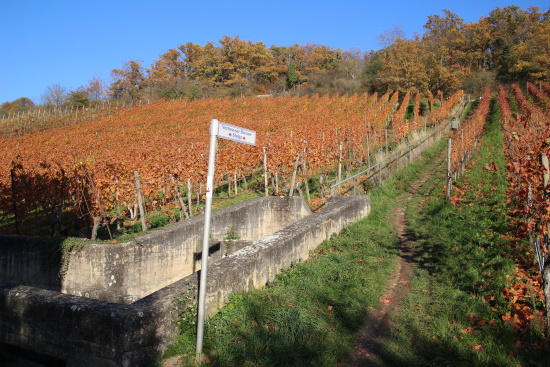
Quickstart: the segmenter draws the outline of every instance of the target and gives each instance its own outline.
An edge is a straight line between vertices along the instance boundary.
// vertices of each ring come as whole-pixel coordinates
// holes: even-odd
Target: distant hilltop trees
[[[189,42],[167,51],[147,68],[140,60],[131,60],[111,72],[112,79],[108,84],[96,77],[87,85],[68,92],[56,83],[46,90],[41,100],[42,106],[84,107],[95,102],[108,100],[130,101],[166,98],[190,98],[263,95],[268,94],[350,94],[364,92],[413,91],[450,94],[460,88],[469,93],[479,93],[484,85],[550,81],[550,9],[542,13],[538,7],[522,9],[516,6],[498,7],[477,22],[468,23],[449,10],[443,10],[443,15],[430,15],[424,27],[425,33],[409,40],[398,27],[379,36],[383,49],[365,52],[358,49],[343,50],[317,44],[268,47],[261,42],[253,42],[225,35],[216,45],[213,41],[202,46]],[[32,108],[34,103],[25,97],[0,105],[0,116]]]

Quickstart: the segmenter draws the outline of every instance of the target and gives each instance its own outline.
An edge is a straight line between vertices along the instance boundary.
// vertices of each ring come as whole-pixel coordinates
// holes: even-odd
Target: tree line
[[[550,9],[542,13],[538,7],[523,9],[514,5],[503,8],[498,7],[477,22],[468,23],[449,10],[443,10],[443,15],[430,15],[424,26],[425,32],[410,39],[397,27],[380,35],[381,50],[364,52],[358,49],[343,50],[317,44],[268,47],[261,42],[251,42],[235,37],[225,36],[216,44],[212,42],[202,45],[189,42],[167,51],[147,68],[140,60],[131,60],[111,72],[112,80],[108,83],[95,77],[87,84],[69,92],[57,84],[48,87],[40,102],[46,106],[84,107],[107,99],[129,101],[184,97],[194,99],[205,97],[246,96],[262,94],[348,94],[365,92],[412,91],[437,94],[440,90],[446,97],[458,89],[463,89],[468,93],[480,93],[484,85],[550,81]],[[32,109],[35,105],[29,98],[24,97],[0,105],[0,115]]]

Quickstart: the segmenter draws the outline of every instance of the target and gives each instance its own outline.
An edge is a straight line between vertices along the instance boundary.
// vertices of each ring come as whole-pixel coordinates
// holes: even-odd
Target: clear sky
[[[346,50],[355,47],[365,51],[380,49],[378,35],[397,26],[401,27],[410,39],[416,32],[421,33],[429,15],[442,14],[442,9],[449,9],[468,22],[475,22],[495,8],[513,5],[526,9],[530,6],[539,6],[545,12],[550,6],[550,0],[512,1],[488,0],[456,0],[451,2],[439,0],[377,0],[373,1],[347,0],[297,0],[259,1],[239,0],[229,1],[207,0],[108,0],[0,0],[0,103],[23,97],[31,98],[37,104],[48,86],[58,84],[69,90],[85,85],[96,75],[109,83],[111,69],[120,68],[127,60],[142,60],[146,69],[167,50],[188,42],[204,45],[211,40],[216,43],[225,35],[262,43],[266,45],[289,46],[296,44],[315,43]]]

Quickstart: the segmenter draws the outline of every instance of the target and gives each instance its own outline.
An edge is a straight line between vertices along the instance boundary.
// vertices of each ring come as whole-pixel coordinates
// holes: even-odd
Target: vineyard
[[[527,237],[530,243],[529,250],[518,255],[528,264],[538,264],[538,268],[527,267],[519,269],[518,273],[523,277],[527,278],[530,286],[540,291],[543,282],[542,277],[545,267],[545,261],[549,253],[550,205],[550,190],[549,186],[550,168],[549,164],[550,150],[550,85],[542,82],[539,87],[529,82],[527,88],[527,96],[518,85],[512,85],[508,90],[501,85],[498,89],[498,101],[501,113],[501,119],[505,132],[506,150],[510,183],[509,194],[513,216],[516,220],[520,229],[518,241]],[[510,297],[527,295],[528,289],[520,288],[511,293]]]
[[[457,119],[455,122],[458,126],[452,124],[452,134],[448,141],[447,168],[447,179],[446,198],[449,200],[459,200],[460,196],[451,197],[452,184],[453,180],[464,174],[465,168],[467,163],[471,158],[483,133],[484,126],[488,115],[491,99],[491,88],[485,87],[479,101],[471,105],[478,105],[470,116],[468,116],[461,124]]]
[[[511,255],[517,262],[517,281],[504,291],[504,295],[513,304],[512,311],[502,318],[523,328],[533,318],[531,304],[522,301],[532,296],[543,303],[543,277],[549,252],[550,214],[550,167],[549,163],[550,153],[550,84],[542,83],[538,86],[528,82],[524,91],[516,84],[498,87],[497,96],[501,122],[504,131],[505,145],[509,185],[508,196],[510,215],[514,220],[519,232],[511,237],[517,244]],[[490,110],[491,90],[486,87],[476,109],[453,133],[449,150],[447,196],[453,205],[457,205],[465,196],[465,192],[459,189],[451,196],[452,178],[464,173],[465,164],[474,152]],[[499,170],[495,163],[485,165],[486,170]],[[521,244],[526,240],[530,243],[527,247]]]
[[[48,108],[39,108],[26,112],[15,113],[4,115],[0,117],[0,137],[20,136],[31,133],[77,124],[87,123],[96,120],[104,118],[135,107],[140,106],[144,103],[141,100],[133,103],[104,102],[94,103],[87,107],[78,107],[64,108],[60,107]]]
[[[431,113],[420,115],[420,94],[410,103],[410,92],[401,97],[396,93],[361,95],[232,99],[216,99],[159,101],[118,112],[86,123],[78,123],[65,127],[61,116],[58,123],[49,119],[49,130],[5,137],[0,153],[0,221],[14,223],[16,232],[24,234],[32,222],[39,219],[51,222],[51,234],[59,234],[63,226],[70,235],[93,235],[92,226],[112,224],[128,216],[135,219],[137,210],[136,190],[142,192],[146,213],[161,210],[179,213],[180,217],[192,215],[203,197],[208,149],[208,125],[211,118],[258,131],[256,147],[219,141],[214,187],[228,189],[251,185],[261,186],[268,195],[293,195],[295,188],[315,177],[322,189],[332,176],[336,165],[341,164],[348,173],[369,163],[377,152],[388,149],[414,131],[439,124],[461,99],[463,93],[457,92]],[[434,99],[428,95],[430,107]]]

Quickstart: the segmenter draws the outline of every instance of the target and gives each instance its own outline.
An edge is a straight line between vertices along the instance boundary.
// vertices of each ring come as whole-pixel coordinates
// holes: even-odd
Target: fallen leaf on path
[[[359,347],[357,348],[356,349],[356,354],[357,354],[363,357],[372,357],[372,354],[365,349],[366,348]]]
[[[474,350],[484,350],[486,347],[486,345],[477,345],[473,344],[472,346]]]
[[[381,297],[379,298],[380,302],[387,304],[394,300],[394,298],[385,298]]]
[[[521,349],[523,346],[524,345],[523,342],[518,340],[517,342],[516,340],[516,347],[517,349]]]
[[[484,168],[487,170],[494,171],[498,171],[499,169],[499,168],[494,162],[492,163],[488,163],[484,165]]]

